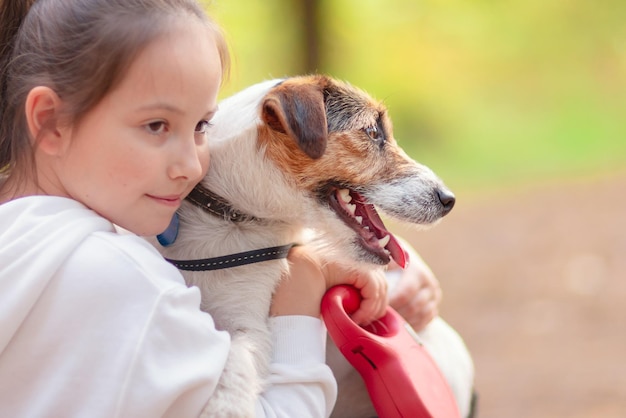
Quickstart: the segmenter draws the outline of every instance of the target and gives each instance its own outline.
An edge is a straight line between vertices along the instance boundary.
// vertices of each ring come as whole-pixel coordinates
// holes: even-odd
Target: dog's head
[[[333,243],[335,249],[355,260],[386,265],[392,258],[402,266],[405,262],[404,252],[396,239],[389,233],[375,210],[375,206],[391,217],[414,224],[432,224],[448,213],[454,205],[454,196],[430,169],[414,161],[399,147],[393,135],[391,121],[384,106],[362,91],[346,83],[324,76],[302,76],[265,84],[254,94],[248,93],[220,108],[215,122],[219,131],[247,130],[253,132],[255,148],[282,178],[280,187],[287,186],[289,192],[277,198],[285,201],[295,199],[306,200],[307,209],[302,209],[302,215],[311,218],[305,223],[324,235],[325,241]],[[254,130],[233,116],[239,110],[254,113]],[[292,203],[284,205],[298,211],[302,207]]]

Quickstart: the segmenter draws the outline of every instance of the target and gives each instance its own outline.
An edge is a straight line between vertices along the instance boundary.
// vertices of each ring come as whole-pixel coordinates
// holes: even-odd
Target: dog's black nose
[[[438,197],[443,207],[443,216],[447,215],[451,211],[455,204],[455,198],[454,194],[450,191],[446,189],[437,189]]]

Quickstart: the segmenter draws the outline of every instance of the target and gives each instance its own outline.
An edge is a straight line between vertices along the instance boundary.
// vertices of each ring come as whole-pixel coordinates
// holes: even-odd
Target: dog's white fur
[[[211,157],[209,172],[201,184],[226,199],[240,212],[254,216],[258,221],[235,223],[209,214],[186,201],[179,210],[180,229],[176,243],[165,248],[155,244],[165,257],[176,259],[199,259],[303,241],[303,231],[311,229],[317,234],[314,243],[327,258],[365,269],[379,268],[389,260],[363,248],[356,232],[342,221],[324,199],[336,188],[351,187],[389,215],[414,224],[432,224],[445,214],[437,193],[446,189],[432,171],[409,158],[395,143],[384,107],[362,92],[344,83],[321,76],[305,76],[282,80],[271,80],[251,87],[221,102],[210,131]],[[232,337],[232,348],[223,375],[207,409],[219,416],[253,416],[255,398],[263,389],[271,348],[267,317],[273,291],[288,266],[285,259],[208,272],[182,272],[187,283],[201,288],[202,309],[212,314],[218,328],[228,330]],[[383,131],[384,142],[375,141],[376,134],[368,137],[364,129],[372,125]],[[345,113],[336,119],[327,118],[326,113],[332,111],[332,100]]]

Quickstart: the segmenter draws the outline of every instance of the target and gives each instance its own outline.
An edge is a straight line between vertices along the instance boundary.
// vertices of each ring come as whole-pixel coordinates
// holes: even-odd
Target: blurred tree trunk
[[[322,70],[323,63],[321,57],[321,38],[322,28],[320,16],[321,14],[321,0],[300,0],[300,5],[303,18],[303,26],[302,30],[303,48],[304,53],[303,58],[303,66],[305,73],[316,73]]]

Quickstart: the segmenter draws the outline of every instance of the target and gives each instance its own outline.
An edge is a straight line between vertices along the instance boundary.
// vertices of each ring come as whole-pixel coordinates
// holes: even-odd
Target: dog
[[[178,210],[177,238],[166,246],[153,242],[166,259],[199,261],[177,263],[188,285],[199,287],[202,295],[201,309],[211,314],[218,329],[229,330],[232,340],[232,348],[216,392],[209,402],[209,408],[218,416],[253,416],[255,399],[263,389],[271,352],[271,344],[267,318],[273,292],[288,267],[285,257],[290,247],[285,244],[305,242],[311,230],[315,235],[311,242],[325,259],[341,262],[355,269],[384,268],[392,259],[402,266],[406,262],[405,254],[399,242],[385,227],[375,208],[396,219],[415,225],[432,225],[452,210],[455,197],[431,170],[410,158],[398,145],[393,135],[391,120],[384,105],[350,84],[322,75],[307,75],[261,82],[221,101],[209,132],[211,159],[208,173]],[[239,260],[248,258],[268,259],[262,263],[238,265]],[[202,271],[208,265],[216,267],[237,265],[230,268]]]

